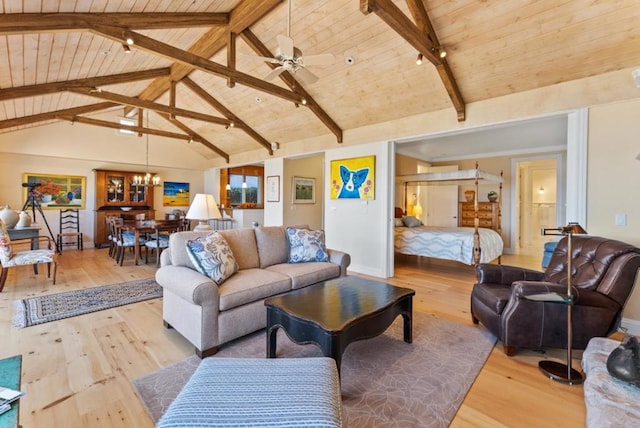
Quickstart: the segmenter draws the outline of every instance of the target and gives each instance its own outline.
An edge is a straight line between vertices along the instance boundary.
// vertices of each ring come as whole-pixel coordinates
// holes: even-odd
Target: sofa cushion
[[[316,262],[314,263],[298,263],[294,264],[286,263],[273,265],[265,269],[268,271],[277,272],[291,277],[292,289],[296,289],[300,288],[340,276],[340,266],[329,262]]]
[[[318,230],[312,230],[289,227],[286,227],[286,234],[289,244],[289,252],[288,263],[294,263],[317,262],[328,262],[329,258],[324,241],[324,231]]]
[[[265,268],[272,265],[287,262],[289,254],[289,244],[283,227],[275,226],[270,227],[258,227],[254,229],[258,251],[260,264],[260,268]]]
[[[244,228],[240,229],[234,229],[220,230],[219,232],[226,240],[234,254],[240,270],[259,267],[259,259],[258,252],[254,230],[251,228]]]
[[[230,277],[238,271],[238,265],[232,251],[224,238],[219,233],[215,231],[204,237],[200,237],[186,242],[187,252],[198,272],[211,278],[217,285],[221,285],[226,279]]]
[[[291,288],[291,279],[286,275],[276,272],[254,268],[237,271],[235,275],[227,280],[219,289],[219,308],[221,312],[275,295],[289,291]]]
[[[186,244],[187,241],[206,236],[211,233],[211,230],[206,231],[187,231],[174,233],[169,236],[169,252],[171,256],[171,265],[187,267],[194,270],[197,270],[195,266],[191,260],[187,251]]]

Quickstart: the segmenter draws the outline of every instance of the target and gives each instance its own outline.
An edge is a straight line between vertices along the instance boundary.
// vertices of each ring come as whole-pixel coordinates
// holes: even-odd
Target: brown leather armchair
[[[558,243],[545,272],[503,265],[481,264],[476,267],[477,279],[471,294],[471,313],[474,324],[481,323],[503,342],[504,352],[510,356],[516,353],[517,348],[565,348],[567,343],[567,312],[565,304],[527,300],[529,295],[551,292],[566,294],[567,286],[567,237]],[[605,337],[616,331],[621,321],[623,309],[632,290],[640,264],[640,249],[619,241],[587,235],[573,235],[572,240],[572,282],[574,305],[572,318],[573,334],[573,348],[584,349],[591,337]]]

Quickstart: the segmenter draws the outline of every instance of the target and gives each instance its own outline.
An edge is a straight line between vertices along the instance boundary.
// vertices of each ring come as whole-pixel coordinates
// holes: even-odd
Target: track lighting
[[[416,64],[416,65],[420,65],[422,64],[423,56],[420,52],[417,57]]]
[[[441,49],[440,48],[439,53],[440,58],[445,58],[447,56],[447,52],[443,49]]]
[[[130,45],[124,44],[122,46],[125,53],[127,54],[131,53],[131,50],[129,46]]]
[[[306,106],[307,102],[306,98],[302,98],[302,101],[301,101],[304,106],[305,104]]]

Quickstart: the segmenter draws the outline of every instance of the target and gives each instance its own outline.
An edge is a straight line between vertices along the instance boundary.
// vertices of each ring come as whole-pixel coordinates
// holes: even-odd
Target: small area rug
[[[162,287],[157,284],[153,278],[122,283],[34,297],[15,301],[14,305],[16,312],[13,321],[13,327],[21,328],[53,321],[124,305],[151,299],[162,297]]]
[[[496,342],[496,338],[484,329],[464,326],[428,315],[415,313],[413,320],[413,344],[403,342],[402,317],[398,318],[383,335],[371,339],[355,342],[348,346],[342,358],[341,379],[344,421],[346,427],[448,427]],[[160,418],[196,369],[200,360],[196,355],[132,381],[138,393],[154,422]],[[266,333],[262,331],[238,340],[224,347],[214,357],[265,358]],[[277,354],[278,358],[322,356],[316,345],[297,345],[290,341],[280,328],[278,332]]]

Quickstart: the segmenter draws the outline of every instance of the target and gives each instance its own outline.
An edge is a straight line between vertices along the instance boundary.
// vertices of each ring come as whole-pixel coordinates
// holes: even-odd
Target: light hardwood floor
[[[134,266],[129,256],[120,268],[108,257],[107,250],[84,249],[83,253],[66,249],[60,259],[57,283],[54,287],[43,272],[36,277],[30,268],[12,269],[4,291],[0,295],[0,358],[18,354],[23,354],[22,388],[27,394],[21,401],[21,422],[24,427],[153,427],[132,386],[132,379],[156,370],[193,354],[193,347],[177,333],[162,326],[161,300],[157,299],[22,329],[14,329],[10,324],[14,312],[12,303],[15,299],[152,277],[155,271],[154,264]],[[451,427],[578,427],[584,426],[585,414],[582,386],[566,386],[547,379],[538,371],[537,362],[542,358],[564,359],[565,351],[549,350],[544,354],[532,351],[521,352],[516,357],[505,357],[499,341],[463,403]],[[395,277],[388,280],[392,284],[415,288],[414,310],[435,315],[461,324],[472,326],[469,313],[469,297],[474,278],[474,269],[457,263],[422,258],[398,256]],[[536,268],[540,258],[530,257],[503,256],[503,263]],[[574,352],[574,367],[579,366],[580,352]]]

